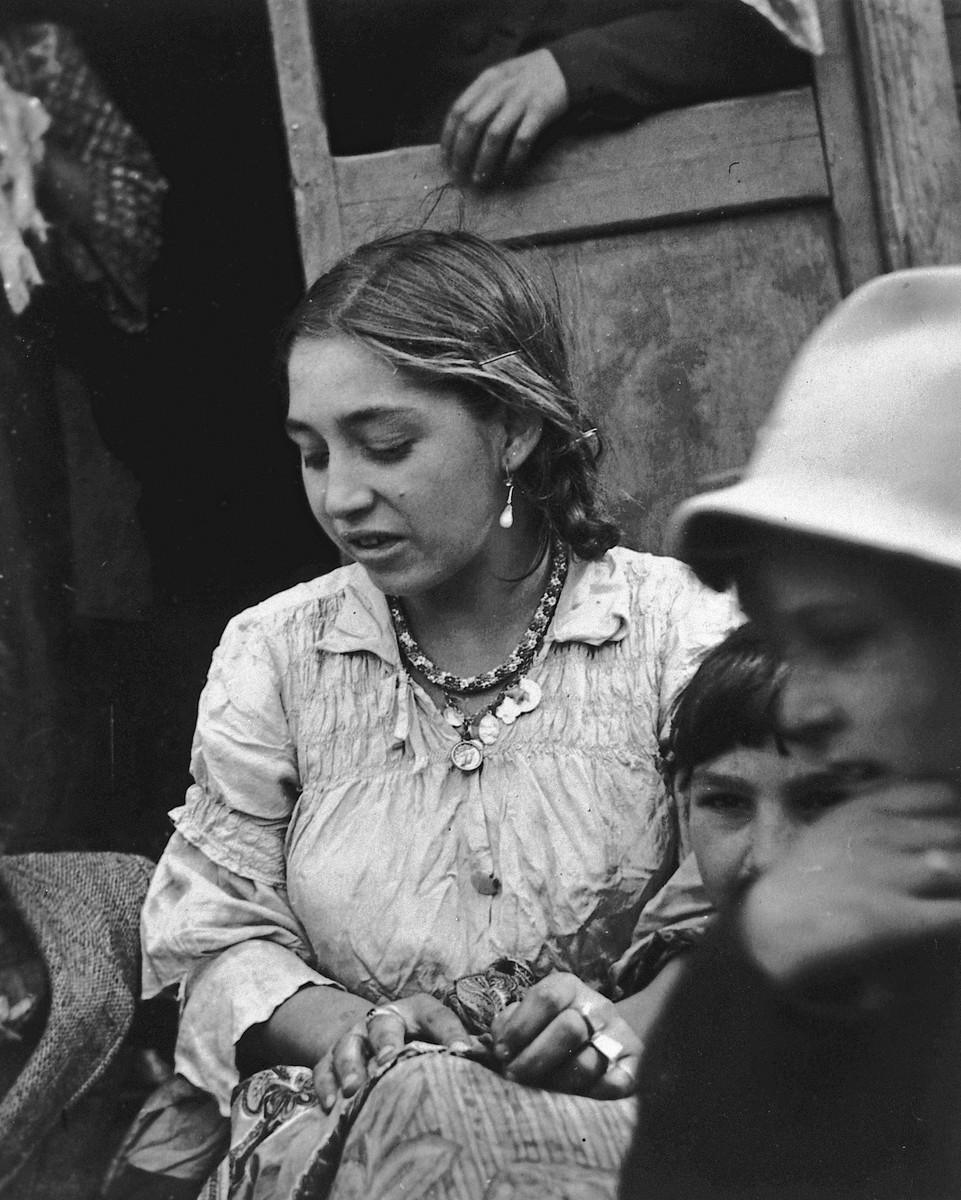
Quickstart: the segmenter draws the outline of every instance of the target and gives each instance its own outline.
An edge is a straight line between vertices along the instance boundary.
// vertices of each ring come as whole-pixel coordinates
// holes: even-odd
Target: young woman
[[[408,1098],[461,1081],[465,1063],[409,1060],[409,1043],[431,1043],[458,1054],[480,1053],[496,1010],[534,980],[548,979],[558,1019],[537,1042],[535,1060],[494,1059],[509,1082],[470,1062],[471,1077],[510,1089],[520,1082],[615,1101],[632,1093],[642,1033],[658,999],[657,987],[619,1000],[619,962],[660,928],[701,920],[707,904],[698,888],[676,887],[650,917],[650,905],[678,863],[677,818],[657,771],[657,749],[675,695],[705,650],[736,621],[732,604],[702,588],[674,561],[624,551],[597,492],[597,430],[572,391],[558,313],[509,253],[471,235],[418,232],[363,246],[319,280],[291,319],[284,344],[290,385],[287,427],[301,455],[305,491],[314,516],[354,564],[269,600],[232,621],[217,652],[200,706],[190,792],[152,886],[143,921],[147,994],[176,985],[184,997],[177,1062],[179,1072],[217,1097],[225,1114],[238,1079],[250,1076],[233,1103],[233,1151],[222,1178],[233,1196],[317,1195],[344,1108],[352,1115],[376,1078]],[[603,1167],[610,1194],[633,1110],[627,1100]],[[557,1147],[555,1116],[541,1116],[540,1152],[548,1159]],[[511,1148],[489,1127],[474,1137],[481,1157]],[[388,1138],[404,1141],[395,1105]]]
[[[813,337],[794,365],[743,483],[685,505],[676,526],[681,552],[714,582],[736,578],[744,604],[783,649],[790,665],[782,702],[781,729],[845,779],[851,795],[797,836],[763,874],[729,905],[677,990],[652,1042],[641,1083],[644,1124],[625,1176],[624,1195],[947,1199],[961,1192],[961,698],[961,268],[897,272],[856,292]]]

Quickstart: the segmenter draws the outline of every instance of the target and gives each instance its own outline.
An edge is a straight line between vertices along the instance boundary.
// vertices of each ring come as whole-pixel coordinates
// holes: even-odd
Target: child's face
[[[773,741],[760,748],[738,747],[696,767],[680,789],[688,808],[691,841],[705,888],[715,907],[730,902],[745,883],[761,874],[786,852],[797,834],[843,797],[838,785],[808,752],[799,749],[779,750]]]

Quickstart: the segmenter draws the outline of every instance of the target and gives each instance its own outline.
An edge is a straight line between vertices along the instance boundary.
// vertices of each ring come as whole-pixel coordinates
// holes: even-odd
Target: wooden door
[[[527,173],[521,185],[486,195],[456,189],[448,183],[437,147],[414,147],[337,159],[329,152],[307,0],[269,0],[305,274],[311,280],[326,262],[379,233],[414,225],[463,227],[521,247],[536,269],[554,274],[568,309],[579,381],[597,401],[610,450],[607,471],[631,546],[660,550],[665,519],[678,501],[711,480],[729,477],[744,463],[785,368],[805,336],[847,291],[886,269],[932,262],[961,261],[961,142],[941,0],[825,0],[821,6],[827,51],[816,63],[814,87],[663,112],[629,130],[568,141],[555,147]]]

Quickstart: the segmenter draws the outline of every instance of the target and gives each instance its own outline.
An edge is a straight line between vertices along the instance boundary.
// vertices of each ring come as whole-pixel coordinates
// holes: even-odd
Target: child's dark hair
[[[675,702],[670,732],[661,750],[669,786],[683,785],[696,767],[740,746],[757,748],[772,740],[780,747],[778,704],[787,666],[754,624],[745,623],[709,652]]]

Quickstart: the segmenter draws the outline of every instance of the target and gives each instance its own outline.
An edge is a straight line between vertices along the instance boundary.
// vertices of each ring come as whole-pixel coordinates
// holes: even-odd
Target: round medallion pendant
[[[482,746],[474,741],[461,741],[452,748],[450,754],[452,763],[463,772],[470,772],[476,770],[481,764],[483,760],[483,753]]]

